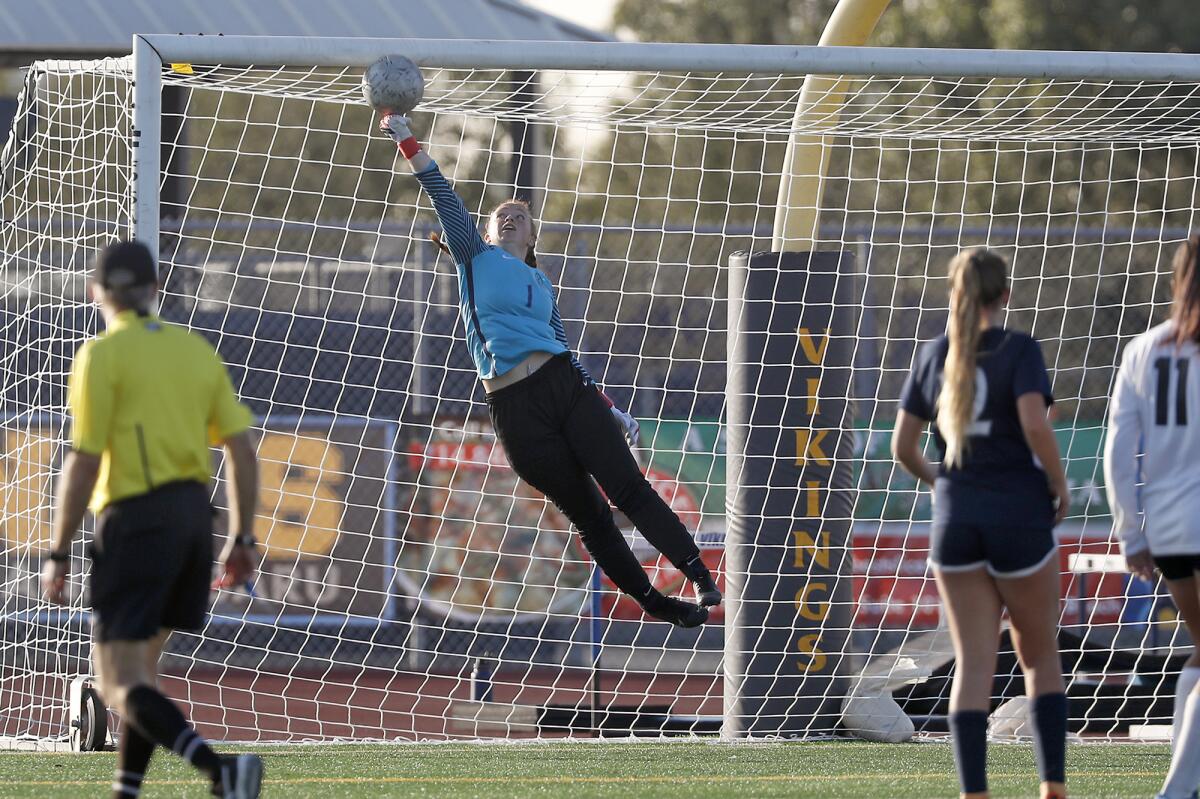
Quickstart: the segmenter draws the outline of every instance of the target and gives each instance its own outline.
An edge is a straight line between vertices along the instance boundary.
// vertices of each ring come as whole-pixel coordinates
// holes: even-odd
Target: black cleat
[[[711,573],[698,555],[689,560],[680,570],[694,586],[699,606],[708,607],[719,605],[723,597]]]
[[[709,614],[708,608],[693,603],[659,594],[657,600],[643,605],[645,612],[650,616],[683,628],[692,628],[700,626],[708,620]]]
[[[251,754],[220,756],[220,781],[213,784],[212,795],[226,799],[259,799],[263,774],[263,763],[261,757]]]

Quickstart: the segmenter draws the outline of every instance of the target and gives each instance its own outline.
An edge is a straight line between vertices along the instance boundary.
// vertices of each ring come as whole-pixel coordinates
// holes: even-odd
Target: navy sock
[[[1044,782],[1065,782],[1065,758],[1068,712],[1068,701],[1065,692],[1043,694],[1036,697],[1030,706],[1029,715],[1034,741],[1034,748],[1040,779]]]
[[[987,792],[986,761],[987,727],[988,713],[981,710],[953,711],[948,718],[951,734],[956,766],[960,782],[960,788],[963,793]]]
[[[131,725],[126,723],[122,732],[118,748],[117,772],[114,779],[113,790],[114,799],[127,799],[139,796],[144,775],[154,751],[155,744],[142,735]]]
[[[214,779],[218,777],[220,765],[219,758],[190,725],[177,706],[168,698],[157,690],[144,685],[139,685],[129,691],[126,697],[126,708],[127,722],[138,730],[147,740],[152,741],[175,753]]]

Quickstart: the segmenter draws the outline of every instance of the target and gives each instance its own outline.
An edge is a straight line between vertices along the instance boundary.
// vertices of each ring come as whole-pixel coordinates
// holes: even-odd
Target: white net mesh
[[[163,70],[162,314],[213,340],[258,420],[263,489],[259,531],[266,557],[254,593],[220,592],[205,632],[172,637],[163,682],[211,738],[242,740],[586,736],[597,721],[626,732],[711,732],[722,712],[722,612],[700,631],[671,630],[600,582],[563,516],[512,474],[496,444],[462,335],[453,268],[427,240],[437,218],[361,101],[358,70],[197,66]],[[1076,504],[1061,531],[1065,632],[1073,696],[1087,698],[1086,731],[1119,736],[1133,723],[1170,720],[1170,692],[1159,685],[1186,639],[1158,592],[1082,555],[1113,553],[1099,461],[1108,391],[1122,344],[1163,316],[1169,251],[1196,221],[1198,84],[846,77],[846,104],[799,120],[830,152],[817,245],[854,255],[853,371],[847,396],[854,428],[853,606],[844,669],[851,675],[871,663],[920,729],[936,730],[947,703],[949,671],[932,578],[924,563],[930,504],[887,454],[897,395],[918,343],[944,329],[947,260],[963,246],[986,244],[1012,259],[1010,324],[1041,339],[1059,401],[1056,421]],[[556,286],[568,334],[587,369],[642,422],[641,463],[719,568],[725,529],[726,264],[733,251],[769,249],[780,167],[803,77],[791,75],[508,72],[426,69],[427,93],[413,126],[474,214],[513,194],[513,172],[535,187],[539,262]],[[74,580],[71,608],[57,612],[38,599],[38,561],[49,540],[51,490],[63,453],[66,372],[73,352],[100,324],[84,295],[87,258],[131,222],[131,81],[126,61],[34,65],[0,167],[2,174],[4,504],[0,518],[3,601],[0,632],[0,736],[49,740],[64,734],[63,681],[87,670],[87,618],[82,578]],[[624,524],[657,585],[677,593],[682,578]],[[997,699],[1021,693],[1014,676]],[[1009,653],[1000,672],[1017,674]]]

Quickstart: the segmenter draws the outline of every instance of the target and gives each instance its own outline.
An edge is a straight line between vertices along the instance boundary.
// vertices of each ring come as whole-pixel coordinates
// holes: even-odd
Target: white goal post
[[[212,339],[255,412],[264,477],[259,531],[267,554],[254,594],[220,591],[205,632],[174,637],[163,662],[164,685],[212,739],[265,741],[702,734],[742,737],[858,734],[887,741],[943,731],[951,663],[926,565],[929,499],[893,466],[887,450],[898,392],[917,346],[945,324],[945,264],[959,248],[984,243],[1012,262],[1011,324],[1042,340],[1059,402],[1056,423],[1076,503],[1062,530],[1063,626],[1075,730],[1120,737],[1133,725],[1170,721],[1171,682],[1187,640],[1151,587],[1128,584],[1123,574],[1070,567],[1113,554],[1099,458],[1109,388],[1124,343],[1162,317],[1170,251],[1196,224],[1200,55],[717,45],[135,35],[131,58],[33,64],[0,165],[0,408],[7,454],[0,524],[0,741],[65,740],[68,685],[86,670],[85,544],[77,542],[71,606],[59,612],[39,600],[36,582],[63,445],[66,364],[99,323],[81,291],[89,257],[110,236],[131,233],[160,256],[164,316]],[[514,161],[529,159],[538,178],[539,261],[558,287],[563,320],[585,366],[644,427],[639,457],[652,482],[694,532],[728,592],[722,615],[700,631],[672,630],[643,616],[595,573],[561,515],[511,473],[495,440],[461,338],[453,273],[428,240],[437,220],[360,99],[361,68],[395,52],[423,67],[428,88],[413,125],[475,214],[512,194]],[[811,252],[770,253],[784,148],[801,134],[827,149],[821,196],[791,199],[818,219]],[[840,79],[837,108],[797,117],[801,83],[809,73]],[[657,586],[680,592],[679,576],[621,519]],[[1002,657],[997,705],[1021,693],[1012,656]],[[519,147],[511,124],[527,125],[537,146]]]

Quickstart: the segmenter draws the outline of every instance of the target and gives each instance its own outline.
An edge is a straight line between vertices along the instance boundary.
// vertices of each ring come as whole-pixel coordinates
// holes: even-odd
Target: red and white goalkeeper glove
[[[402,114],[388,114],[380,118],[379,129],[387,133],[395,142],[398,148],[406,158],[411,159],[422,148],[409,127],[411,120]]]

